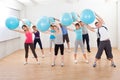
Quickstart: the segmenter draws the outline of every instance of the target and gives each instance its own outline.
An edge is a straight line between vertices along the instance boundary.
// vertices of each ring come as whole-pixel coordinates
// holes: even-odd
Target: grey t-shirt
[[[60,32],[59,33],[55,32],[55,44],[63,44],[63,35],[62,30],[59,24],[56,24],[56,25],[58,28]]]
[[[55,44],[63,44],[63,34],[61,33],[55,33]]]
[[[83,36],[84,34],[88,34],[88,31],[86,26],[82,26],[82,32]]]

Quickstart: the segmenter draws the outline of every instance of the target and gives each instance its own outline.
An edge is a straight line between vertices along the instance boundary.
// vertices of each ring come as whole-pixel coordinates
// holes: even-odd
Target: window
[[[8,29],[5,25],[5,22],[6,18],[10,17],[11,16],[15,16],[19,18],[20,14],[20,12],[21,11],[10,8],[2,6],[0,6],[0,11],[1,9],[0,16],[0,41],[3,41],[15,38],[20,37],[19,33],[17,33]]]

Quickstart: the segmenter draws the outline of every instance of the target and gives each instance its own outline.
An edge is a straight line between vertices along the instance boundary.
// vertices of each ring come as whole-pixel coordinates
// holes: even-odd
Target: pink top
[[[32,32],[28,31],[26,33],[25,31],[26,38],[25,43],[33,43],[32,36]]]

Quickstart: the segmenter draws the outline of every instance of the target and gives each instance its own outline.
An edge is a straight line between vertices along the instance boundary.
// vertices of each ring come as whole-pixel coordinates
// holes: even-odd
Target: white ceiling
[[[25,5],[26,6],[34,5],[43,4],[54,3],[53,6],[55,3],[56,2],[59,3],[57,2],[62,3],[60,2],[69,3],[73,3],[78,2],[83,0],[16,0],[19,2]],[[118,0],[104,0],[105,2],[114,1],[120,1]],[[86,0],[86,1],[87,1],[88,0]]]
[[[32,5],[41,4],[45,4],[58,2],[61,3],[61,2],[72,3],[80,1],[78,0],[16,0],[23,4],[27,6]]]

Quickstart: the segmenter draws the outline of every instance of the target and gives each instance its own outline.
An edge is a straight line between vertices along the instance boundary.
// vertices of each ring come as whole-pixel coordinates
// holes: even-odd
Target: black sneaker
[[[94,63],[93,65],[94,69],[96,67],[96,63]]]
[[[111,64],[111,66],[115,68],[117,66],[115,64]]]

